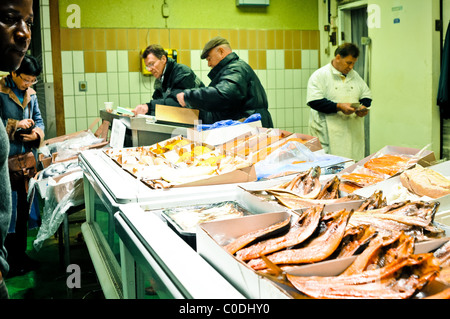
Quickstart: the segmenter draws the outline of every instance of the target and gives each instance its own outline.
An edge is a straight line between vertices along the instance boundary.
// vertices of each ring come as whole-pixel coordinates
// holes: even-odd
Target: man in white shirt
[[[371,92],[367,85],[357,72],[352,69],[358,58],[360,51],[356,45],[349,43],[344,43],[336,49],[334,59],[328,64],[319,69],[312,74],[308,82],[307,93],[307,103],[311,108],[309,124],[310,134],[319,138],[323,148],[327,153],[353,159],[357,161],[364,158],[364,117],[368,114],[372,99]]]

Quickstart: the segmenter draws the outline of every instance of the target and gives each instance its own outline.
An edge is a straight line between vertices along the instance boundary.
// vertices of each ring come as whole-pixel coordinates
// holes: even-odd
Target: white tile
[[[64,74],[73,73],[73,54],[72,56],[73,51],[61,51],[61,55],[62,73]]]
[[[284,129],[285,127],[285,110],[282,108],[278,109],[277,108],[276,114],[276,118],[277,128]]]
[[[84,52],[82,51],[73,51],[73,69],[74,73],[83,73],[85,72],[84,67]]]
[[[208,63],[206,59],[202,59],[204,60],[200,60],[199,64],[200,68],[199,71],[202,72],[206,72],[208,73],[211,69],[208,65]]]
[[[298,107],[294,107],[293,110],[293,114],[294,122],[295,126],[302,126],[303,122],[303,113],[302,108]]]
[[[108,92],[107,73],[97,73],[96,76],[96,84],[97,94],[107,94]]]
[[[310,67],[310,50],[302,50],[301,53],[301,59],[302,69],[309,69]]]
[[[313,69],[318,69],[319,67],[319,51],[317,50],[310,50],[310,68]]]
[[[51,30],[50,28],[46,28],[42,30],[43,38],[42,43],[43,41],[43,48],[45,52],[50,52],[52,51],[51,42]]]
[[[298,89],[302,87],[302,74],[301,70],[297,69],[296,69],[294,70],[293,71],[293,88],[298,88]]]
[[[117,53],[118,72],[128,72],[128,51],[124,50],[118,50]]]
[[[63,78],[63,94],[66,95],[74,95],[74,83],[73,74],[69,73],[64,74],[64,72],[62,76]]]
[[[72,95],[68,96],[64,96],[63,101],[64,99],[64,116],[66,119],[69,118],[74,118],[76,117],[75,108],[74,96]]]
[[[240,50],[239,55],[240,59],[241,59],[248,63],[249,59],[249,55],[248,50]]]
[[[276,91],[273,89],[270,89],[266,90],[266,91],[268,102],[268,104],[271,109],[275,109],[277,108],[276,99]]]
[[[201,61],[202,61],[200,57],[201,55],[201,51],[199,50],[191,50],[190,62],[191,68],[194,72],[202,70],[201,69]]]
[[[267,70],[272,70],[276,69],[276,54],[275,50],[267,50],[266,53],[266,66]]]
[[[147,103],[150,102],[152,95],[149,93],[141,93],[140,96],[140,100],[141,102],[139,104]]]
[[[113,102],[114,104],[114,108],[117,108],[115,107],[120,106],[119,101],[119,95],[117,94],[108,94],[108,101]]]
[[[129,75],[129,89],[130,93],[140,93],[140,72],[130,72]]]
[[[286,89],[284,90],[285,96],[285,106],[288,108],[292,108],[294,105],[294,90],[292,89]]]
[[[300,107],[306,104],[302,96],[302,92],[301,89],[294,88],[293,91],[293,96],[294,106],[296,107]]]
[[[199,75],[198,73],[197,76],[201,76],[200,77],[205,86],[208,86],[210,84],[211,80],[208,76],[209,70],[205,71],[201,71]]]
[[[86,97],[84,96],[75,96],[75,110],[76,116],[77,118],[82,117],[86,117],[87,115]]]
[[[276,71],[275,69],[276,77],[276,88],[279,89],[283,89],[285,86],[285,70],[281,70],[277,69]]]
[[[52,52],[45,52],[44,55],[44,69],[46,74],[52,74],[53,72],[52,56]]]
[[[89,95],[96,95],[97,93],[97,77],[95,73],[87,73],[86,72],[85,77],[87,84],[87,89],[86,94]]]
[[[97,95],[88,95],[87,97],[86,95],[86,100],[87,116],[90,117],[98,117],[99,115],[99,110],[97,98]]]
[[[89,125],[86,117],[82,117],[84,118],[76,118],[76,123],[77,131],[89,129]]]
[[[111,50],[107,50],[109,51],[106,51],[107,72],[117,72],[118,70],[118,66],[117,51]]]
[[[300,88],[305,89],[307,88],[307,86],[310,76],[310,70],[308,69],[302,69],[301,72],[301,80],[302,84]]]
[[[119,93],[122,94],[129,94],[130,89],[129,86],[129,75],[130,74],[126,73],[121,72],[123,73],[118,73],[118,85]]]
[[[50,28],[50,14],[49,7],[47,6],[43,6],[41,12],[41,23],[42,27],[46,28]]]
[[[290,89],[294,87],[294,78],[293,71],[295,70],[288,69],[284,71],[284,75],[285,79],[284,80],[284,84],[285,88]]]
[[[104,102],[109,102],[108,96],[105,94],[101,94],[103,95],[97,95],[97,103],[98,109],[99,111],[104,109],[105,108],[104,106]]]
[[[275,67],[277,70],[286,68],[285,67],[285,54],[284,50],[275,50],[275,57],[276,61],[275,63]]]
[[[127,108],[131,107],[130,106],[130,98],[129,94],[120,94],[119,97],[119,106]]]
[[[68,134],[74,133],[77,132],[76,122],[75,118],[65,118],[65,133]]]
[[[276,99],[277,109],[286,107],[285,106],[285,100],[284,89],[277,89],[276,92]]]
[[[309,125],[309,121],[310,109],[309,107],[307,108],[302,108],[302,116],[303,116],[302,120],[303,126],[308,127]]]
[[[141,94],[139,93],[133,93],[135,94],[130,94],[130,108],[135,108],[137,105],[146,103],[149,101],[142,101],[141,98]]]
[[[118,83],[118,73],[112,73],[108,72],[107,75],[108,90],[108,94],[116,94],[119,92]]]
[[[267,70],[255,70],[255,72],[257,72],[258,77],[261,83],[265,90],[266,88],[267,90]]]
[[[289,107],[285,109],[285,124],[286,128],[289,127],[293,127],[295,125],[294,116],[294,112],[292,107]]]
[[[273,69],[271,70],[267,70],[267,89],[274,89],[277,87],[276,82],[277,78],[276,77],[277,74],[275,70]]]

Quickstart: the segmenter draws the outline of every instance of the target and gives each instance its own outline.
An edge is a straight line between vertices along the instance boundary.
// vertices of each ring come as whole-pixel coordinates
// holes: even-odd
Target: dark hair
[[[40,75],[42,71],[42,67],[35,57],[29,55],[25,55],[19,67],[15,72],[18,76],[19,75],[23,74],[31,76],[36,76],[36,77]]]
[[[147,58],[147,57],[150,53],[152,54],[159,59],[163,58],[162,57],[162,56],[166,56],[166,58],[168,58],[168,54],[167,53],[163,48],[163,47],[157,44],[152,44],[146,48],[142,55],[142,58]]]
[[[358,58],[360,53],[360,51],[358,47],[355,44],[351,43],[345,43],[341,45],[335,50],[335,56],[339,55],[344,58],[350,55],[355,58]]]

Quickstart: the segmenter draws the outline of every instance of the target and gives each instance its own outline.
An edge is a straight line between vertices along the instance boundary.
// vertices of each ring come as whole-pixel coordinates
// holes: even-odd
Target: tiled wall
[[[285,30],[232,30],[180,29],[75,29],[61,28],[61,36],[62,64],[66,133],[85,129],[98,114],[105,101],[112,101],[117,105],[131,108],[139,104],[150,101],[153,90],[154,77],[143,76],[140,72],[139,51],[151,43],[158,43],[167,48],[177,49],[178,53],[178,62],[190,66],[201,78],[207,86],[210,81],[207,75],[210,70],[205,60],[200,60],[200,53],[205,43],[214,36],[220,35],[228,39],[234,51],[254,68],[267,92],[269,103],[269,110],[274,120],[275,127],[299,133],[307,133],[309,110],[305,104],[307,81],[310,75],[319,65],[319,31]],[[79,90],[79,81],[87,81],[87,91],[83,92]]]

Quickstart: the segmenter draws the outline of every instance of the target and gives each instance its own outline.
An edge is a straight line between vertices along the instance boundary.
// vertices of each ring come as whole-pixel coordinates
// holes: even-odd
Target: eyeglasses
[[[19,76],[25,84],[34,85],[38,83],[38,79],[33,80],[35,81],[31,81],[25,80],[20,74]]]
[[[152,68],[160,61],[162,60],[158,60],[152,63],[148,63],[150,64],[146,65],[146,69],[147,71],[151,71]]]

